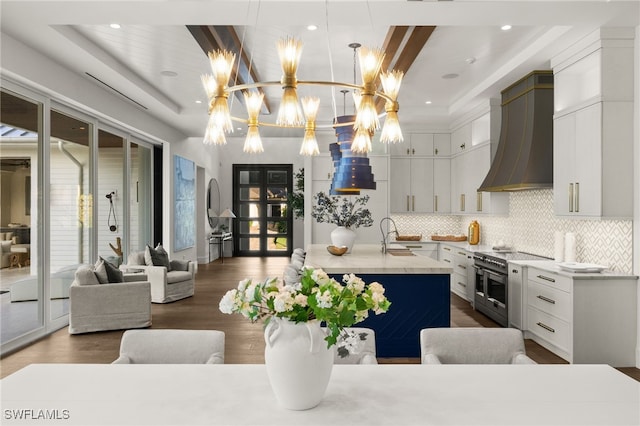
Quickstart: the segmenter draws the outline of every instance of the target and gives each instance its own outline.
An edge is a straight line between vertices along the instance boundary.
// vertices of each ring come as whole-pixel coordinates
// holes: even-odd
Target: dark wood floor
[[[152,328],[205,329],[217,329],[225,332],[225,363],[264,363],[264,342],[261,324],[252,324],[241,316],[222,314],[218,308],[218,302],[227,290],[236,287],[239,280],[248,277],[259,280],[281,275],[288,258],[225,258],[224,263],[219,260],[206,265],[199,265],[196,280],[195,296],[169,304],[152,304]],[[114,331],[72,335],[64,328],[18,351],[3,357],[0,361],[0,377],[4,377],[31,363],[109,363],[118,357],[119,345],[123,331]],[[452,294],[451,327],[497,327],[496,323],[473,310],[468,303]],[[538,363],[566,363],[565,361],[531,340],[525,340],[527,354]],[[419,363],[419,358],[394,358],[390,359],[379,359],[379,363]],[[620,370],[640,381],[640,369],[628,368]]]

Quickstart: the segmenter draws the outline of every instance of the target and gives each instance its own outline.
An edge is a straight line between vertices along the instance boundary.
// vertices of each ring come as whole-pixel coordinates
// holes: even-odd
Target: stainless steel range
[[[504,327],[508,327],[508,262],[512,260],[543,260],[548,258],[524,252],[510,251],[495,251],[491,252],[474,252],[475,283],[474,309],[486,315]]]

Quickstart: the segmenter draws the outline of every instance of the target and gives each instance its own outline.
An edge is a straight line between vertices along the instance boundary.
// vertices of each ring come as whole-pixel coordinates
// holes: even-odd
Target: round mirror
[[[216,229],[219,222],[220,206],[220,193],[218,184],[217,180],[212,178],[209,182],[208,188],[207,199],[207,215],[210,227]]]

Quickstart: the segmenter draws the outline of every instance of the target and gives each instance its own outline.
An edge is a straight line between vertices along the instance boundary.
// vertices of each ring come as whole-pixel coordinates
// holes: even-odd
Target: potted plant
[[[332,223],[338,227],[331,232],[332,245],[339,247],[347,246],[347,253],[349,253],[355,241],[356,235],[353,229],[360,227],[370,227],[373,223],[371,212],[365,207],[369,199],[368,195],[352,198],[336,196],[330,196],[323,192],[320,192],[314,195],[315,203],[312,210],[311,216],[320,223]]]
[[[255,282],[250,279],[241,280],[236,289],[228,290],[219,303],[220,311],[227,314],[239,313],[253,322],[263,320],[265,324],[265,362],[272,388],[279,402],[286,408],[300,410],[314,407],[321,401],[327,386],[333,363],[333,351],[329,348],[336,344],[339,356],[349,356],[352,351],[358,352],[358,340],[364,338],[360,335],[352,335],[344,329],[366,319],[371,311],[377,314],[385,313],[391,304],[384,295],[385,288],[377,282],[368,284],[353,274],[344,274],[341,284],[321,270],[304,266],[299,284],[286,285],[278,278],[268,279],[262,282]],[[326,325],[326,333],[320,326],[322,322]]]

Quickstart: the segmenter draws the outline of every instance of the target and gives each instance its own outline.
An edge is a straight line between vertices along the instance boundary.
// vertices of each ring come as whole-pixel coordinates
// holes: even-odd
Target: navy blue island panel
[[[420,330],[425,328],[450,327],[450,274],[367,274],[357,273],[367,284],[376,281],[385,286],[385,294],[391,302],[391,306],[387,313],[376,315],[372,312],[367,319],[355,326],[372,328],[375,332],[377,357],[420,357]],[[328,274],[338,281],[342,281],[342,274]]]

